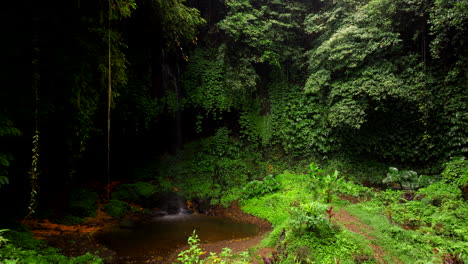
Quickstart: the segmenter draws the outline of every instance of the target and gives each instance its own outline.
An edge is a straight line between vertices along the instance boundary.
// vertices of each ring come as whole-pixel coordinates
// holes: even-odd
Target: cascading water
[[[168,256],[170,252],[187,244],[187,239],[195,229],[203,243],[243,238],[254,236],[258,234],[259,228],[255,224],[238,222],[228,219],[214,216],[198,215],[168,215],[163,217],[153,218],[152,222],[140,223],[136,228],[130,229],[125,229],[117,227],[96,234],[95,238],[101,243],[116,251],[120,257],[132,256],[132,257],[150,254],[154,256]]]
[[[177,197],[180,199],[178,199],[179,205],[179,209],[177,214],[179,215],[186,214],[188,213],[186,207],[186,203],[181,197]]]

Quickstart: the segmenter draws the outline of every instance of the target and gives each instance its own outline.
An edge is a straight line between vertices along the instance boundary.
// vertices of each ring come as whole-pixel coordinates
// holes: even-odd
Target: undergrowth
[[[104,262],[98,257],[89,253],[78,257],[67,257],[61,254],[58,249],[48,247],[41,241],[34,239],[31,233],[26,231],[21,232],[9,230],[2,230],[0,233],[0,263],[11,264],[48,264],[52,263],[61,264],[81,264],[85,263],[90,264],[100,264]]]
[[[271,222],[274,228],[269,237],[263,242],[264,246],[275,247],[278,255],[282,263],[354,263],[355,256],[371,255],[371,251],[358,235],[350,232],[332,222],[332,200],[338,200],[337,195],[344,192],[350,195],[358,195],[362,192],[359,187],[351,188],[355,185],[344,180],[336,170],[331,176],[318,168],[317,164],[311,163],[308,174],[298,174],[286,171],[282,174],[276,176],[279,186],[277,191],[243,200],[241,204],[244,211],[253,215],[266,219]]]
[[[325,169],[321,169],[314,162],[306,169],[297,167],[292,171],[270,174],[259,179],[247,177],[243,194],[238,197],[242,208],[245,212],[265,219],[272,223],[273,229],[261,245],[275,248],[274,255],[267,258],[276,263],[379,263],[367,237],[348,230],[333,219],[335,208],[343,208],[374,229],[367,234],[376,238],[371,242],[384,249],[383,259],[388,263],[467,263],[468,233],[465,220],[468,213],[468,207],[463,193],[466,186],[466,164],[456,159],[447,163],[442,174],[433,176],[419,175],[413,171],[390,168],[390,175],[399,181],[399,185],[394,185],[385,170],[375,164],[366,170],[350,169],[346,170],[352,175],[344,175],[335,169],[346,163],[329,162],[325,164]],[[378,179],[373,181],[373,185],[382,187],[389,183],[389,188],[384,190],[373,189],[353,183],[352,179],[360,181],[374,177]],[[338,197],[352,197],[357,204],[353,204]],[[267,162],[267,172],[275,165]],[[233,192],[243,192],[238,188]],[[229,187],[223,194],[229,193]],[[221,192],[216,195],[224,196]]]

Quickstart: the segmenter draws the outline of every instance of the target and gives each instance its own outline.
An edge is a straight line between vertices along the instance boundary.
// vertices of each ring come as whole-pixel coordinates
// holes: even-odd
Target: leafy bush
[[[388,172],[388,168],[387,164],[386,164],[354,155],[352,155],[345,153],[341,153],[331,157],[325,161],[322,165],[325,173],[332,174],[336,170],[346,177],[347,180],[351,180],[368,185],[368,184],[377,185],[381,185],[382,175],[384,175]]]
[[[427,200],[434,205],[441,205],[443,202],[451,200],[457,200],[461,198],[461,191],[456,186],[440,181],[432,184],[427,187],[418,190],[417,195],[423,195],[422,200]]]
[[[445,182],[452,184],[456,186],[462,190],[466,201],[468,198],[468,160],[465,159],[465,157],[455,157],[457,158],[452,158],[452,160],[446,163],[444,170],[441,174]]]
[[[237,141],[233,140],[230,136],[231,132],[228,128],[224,127],[220,127],[222,128],[217,129],[214,135],[209,138],[206,151],[211,155],[219,157],[224,157],[233,158],[238,156],[239,154],[240,147]]]
[[[297,174],[286,172],[275,177],[275,178],[280,184],[279,188],[276,192],[270,193],[266,193],[262,196],[256,196],[242,201],[242,210],[248,213],[265,219],[271,222],[275,226],[280,226],[286,223],[290,216],[288,212],[292,204],[297,203],[305,203],[313,199],[312,197],[306,183],[308,180],[308,175]]]
[[[387,184],[398,184],[400,188],[400,189],[404,189],[413,190],[419,186],[418,181],[419,183],[419,178],[417,173],[415,171],[411,170],[404,170],[400,171],[396,168],[394,167],[390,167],[389,169],[389,173],[387,173],[387,177],[382,180],[382,183]]]
[[[232,254],[232,250],[228,248],[223,248],[222,252],[218,254],[216,253],[210,252],[208,257],[202,259],[202,255],[208,254],[200,248],[200,240],[197,235],[195,229],[190,237],[189,235],[188,239],[189,249],[183,251],[178,254],[178,263],[189,264],[219,263],[222,264],[232,263],[239,264],[245,264],[252,263],[247,252],[244,252],[238,255]]]
[[[55,249],[45,249],[40,251],[32,250],[27,250],[9,245],[7,245],[0,250],[0,262],[7,264],[48,264],[52,263],[63,264],[81,264],[85,263],[90,264],[100,264],[104,262],[98,257],[88,253],[82,256],[74,257],[69,258],[59,253],[59,251]]]
[[[9,241],[6,245],[0,247],[0,263],[11,264],[27,264],[31,263],[38,264],[48,264],[52,263],[61,264],[80,264],[84,263],[91,264],[101,264],[104,262],[99,258],[89,253],[78,257],[73,257],[69,258],[61,254],[58,249],[50,248],[46,247],[43,242],[33,238],[31,232],[26,232],[8,231],[6,236]]]
[[[131,210],[131,206],[127,203],[123,201],[113,199],[108,203],[102,207],[102,210],[111,216],[115,218],[120,218]]]
[[[14,159],[14,157],[11,153],[5,152],[4,153],[5,149],[2,149],[2,152],[0,152],[0,189],[4,185],[9,184],[8,171],[10,164]],[[3,142],[4,138],[8,140],[8,137],[15,136],[19,136],[22,134],[20,130],[14,126],[12,121],[8,118],[4,116],[0,112],[0,139],[3,139],[2,142]]]
[[[314,195],[316,200],[322,201],[328,203],[332,202],[332,196],[338,191],[340,184],[345,180],[339,176],[339,172],[335,170],[332,176],[328,174],[324,175],[323,170],[318,168],[318,167],[315,163],[311,163],[309,167],[310,168],[309,177],[310,184],[310,188]]]
[[[155,186],[149,183],[145,182],[138,182],[131,184],[123,184],[117,187],[116,191],[112,192],[112,199],[131,202],[144,205],[151,205],[152,201],[150,200],[157,190]]]
[[[97,204],[98,194],[90,189],[76,189],[71,191],[69,195],[69,206],[70,214],[74,216],[83,217],[96,216]]]
[[[351,181],[347,181],[343,180],[342,182],[341,180],[337,188],[337,194],[342,194],[349,195],[360,198],[364,198],[372,197],[374,193],[371,189],[355,183]]]
[[[246,198],[252,198],[257,196],[262,196],[268,193],[271,193],[279,189],[280,185],[280,184],[273,175],[267,175],[261,180],[254,180],[247,183],[243,189],[244,189],[244,194]]]
[[[0,232],[0,247],[5,244],[8,243],[9,240],[7,238],[3,237],[3,233],[10,230],[6,229],[1,229]]]
[[[220,204],[226,208],[233,202],[241,198],[242,198],[243,193],[243,189],[241,188],[235,187],[231,189],[230,190],[224,191],[220,199],[219,200]]]
[[[67,208],[64,215],[59,217],[56,221],[61,224],[70,225],[74,225],[82,223],[88,217],[92,217],[96,216],[97,208],[97,204],[98,194],[92,190],[88,189],[79,188],[73,190],[69,193],[68,198]],[[48,215],[46,210],[41,213]]]
[[[258,154],[254,152],[243,149],[239,141],[230,136],[230,131],[226,128],[219,128],[214,135],[186,145],[183,150],[176,155],[172,156],[167,155],[162,157],[160,163],[162,164],[158,178],[162,182],[170,181],[179,191],[181,195],[188,199],[192,199],[197,198],[211,200],[212,205],[220,203],[224,206],[228,206],[230,202],[242,198],[242,192],[241,188],[255,175],[259,175],[264,174],[265,169],[261,164]],[[172,164],[168,167],[164,164]]]
[[[328,219],[326,217],[327,206],[318,202],[312,201],[312,202],[301,204],[294,206],[290,209],[290,214],[289,225],[292,230],[297,234],[301,235],[305,232],[314,232],[317,236],[332,229]]]

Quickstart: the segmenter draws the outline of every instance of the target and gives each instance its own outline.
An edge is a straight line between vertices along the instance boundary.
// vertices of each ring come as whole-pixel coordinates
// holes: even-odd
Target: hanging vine
[[[38,90],[40,82],[40,77],[38,69],[38,59],[39,55],[38,40],[38,35],[36,31],[33,41],[33,59],[32,63],[33,67],[32,80],[32,88],[34,96],[34,130],[32,140],[32,153],[31,166],[29,172],[28,171],[29,177],[31,190],[30,197],[27,214],[25,218],[29,217],[34,212],[38,202],[39,186],[38,181],[38,177],[40,173],[38,169],[39,157],[39,140],[38,117]]]
[[[111,66],[111,31],[110,27],[111,23],[110,23],[112,11],[111,13],[111,3],[109,0],[108,19],[108,80],[107,103],[107,132],[106,137],[107,143],[106,141],[107,146],[106,150],[107,154],[107,166],[106,170],[107,174],[107,199],[110,199],[110,117],[111,107],[112,89]]]

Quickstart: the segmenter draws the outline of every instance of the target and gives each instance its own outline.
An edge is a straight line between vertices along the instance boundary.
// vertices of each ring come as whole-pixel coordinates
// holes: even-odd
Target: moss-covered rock
[[[126,214],[127,213],[131,211],[131,206],[126,202],[114,199],[110,201],[110,202],[103,206],[102,210],[111,216],[115,218],[120,218]]]
[[[76,216],[68,214],[60,218],[56,219],[56,221],[58,224],[69,225],[76,225],[80,224],[84,222],[86,218]]]
[[[112,199],[130,202],[135,203],[142,205],[146,207],[151,207],[154,202],[154,195],[157,190],[156,186],[146,182],[139,182],[131,184],[123,184],[117,187],[116,191],[112,192]]]
[[[85,189],[79,188],[81,189],[76,189],[71,191],[68,198],[68,210],[67,210],[69,214],[78,217],[89,217],[89,216],[93,217],[96,215],[97,205],[98,194],[90,189]]]

